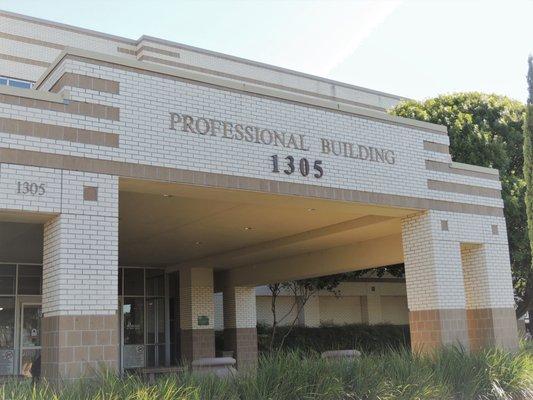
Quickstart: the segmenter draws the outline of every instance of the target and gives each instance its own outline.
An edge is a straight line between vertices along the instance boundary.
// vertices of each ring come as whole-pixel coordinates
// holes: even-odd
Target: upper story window
[[[31,88],[33,84],[33,82],[17,79],[0,76],[0,85],[4,85],[13,87],[22,88]]]

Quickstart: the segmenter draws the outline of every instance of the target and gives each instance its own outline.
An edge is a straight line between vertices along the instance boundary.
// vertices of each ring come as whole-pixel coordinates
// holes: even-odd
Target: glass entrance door
[[[31,304],[23,303],[21,306],[21,322],[20,357],[20,374],[24,376],[36,376],[40,375],[41,336],[41,304]]]

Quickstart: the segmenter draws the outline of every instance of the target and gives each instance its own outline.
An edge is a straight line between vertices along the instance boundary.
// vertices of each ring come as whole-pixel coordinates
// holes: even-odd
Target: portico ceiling
[[[119,259],[121,265],[201,265],[224,269],[321,250],[401,233],[399,217],[410,214],[413,210],[331,201],[257,193],[123,179],[120,183]]]

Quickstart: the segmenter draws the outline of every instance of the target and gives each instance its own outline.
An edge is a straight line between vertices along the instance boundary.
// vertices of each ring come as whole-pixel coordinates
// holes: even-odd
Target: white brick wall
[[[514,302],[506,234],[505,221],[502,217],[491,217],[443,212],[430,211],[403,220],[403,244],[405,257],[407,289],[410,310],[443,309],[468,308],[502,307],[513,307]],[[492,225],[498,226],[498,235],[492,232]],[[447,221],[448,230],[443,229],[443,221]]]
[[[92,101],[121,108],[121,120],[116,122],[41,110],[27,110],[20,106],[0,105],[0,117],[12,117],[116,133],[120,133],[120,149],[0,133],[0,138],[6,147],[21,149],[39,149],[48,152],[201,171],[357,190],[373,193],[380,193],[501,207],[503,203],[501,199],[429,190],[427,186],[427,178],[443,179],[450,182],[478,184],[484,187],[499,188],[500,182],[478,178],[467,178],[462,175],[437,173],[425,170],[425,159],[432,159],[450,162],[449,156],[424,150],[423,141],[428,140],[449,145],[449,137],[417,129],[384,123],[326,110],[189,83],[84,63],[76,60],[66,60],[43,87],[51,86],[62,72],[66,71],[120,81],[120,95],[98,94],[87,90],[70,88],[72,99]],[[169,130],[169,112],[175,112],[234,122],[239,122],[291,133],[304,133],[311,151],[290,150],[259,144]],[[365,145],[393,149],[396,154],[396,163],[392,165],[322,154],[319,141],[321,137]],[[319,181],[311,176],[303,177],[297,172],[289,176],[283,173],[271,173],[271,154],[293,155],[298,161],[300,157],[323,160],[325,175]]]

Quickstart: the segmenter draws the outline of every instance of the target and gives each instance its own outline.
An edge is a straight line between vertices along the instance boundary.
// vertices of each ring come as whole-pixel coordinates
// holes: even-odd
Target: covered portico
[[[471,350],[494,344],[511,350],[517,346],[516,323],[501,188],[497,171],[451,162],[446,127],[388,115],[383,111],[305,92],[242,82],[201,72],[163,66],[75,49],[65,50],[32,89],[1,88],[0,151],[0,220],[40,231],[41,245],[19,240],[9,225],[3,225],[0,260],[24,271],[8,243],[17,243],[19,255],[34,254],[34,263],[42,266],[41,325],[40,345],[30,334],[30,342],[40,349],[43,376],[53,379],[75,378],[93,373],[103,365],[115,370],[214,356],[214,292],[223,292],[227,350],[233,350],[239,366],[254,365],[257,358],[255,300],[253,289],[256,285],[404,263],[413,350],[430,351],[443,345],[459,344]],[[9,318],[20,314],[17,272],[2,284],[6,298],[6,337],[15,338],[24,330]],[[22,352],[17,340],[5,340],[12,357]]]

